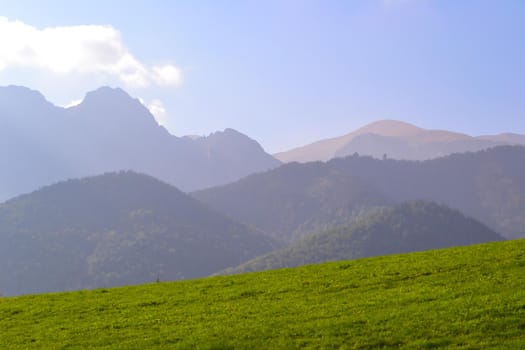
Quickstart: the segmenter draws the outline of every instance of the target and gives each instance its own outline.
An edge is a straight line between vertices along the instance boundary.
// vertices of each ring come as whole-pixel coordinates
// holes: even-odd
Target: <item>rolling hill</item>
[[[525,237],[525,166],[525,146],[500,146],[486,150],[473,153],[457,154],[426,161],[402,161],[390,159],[383,160],[354,155],[346,158],[336,158],[326,163],[318,162],[302,164],[290,163],[268,172],[253,175],[234,183],[193,193],[194,197],[238,220],[257,227],[271,235],[275,233],[290,241],[292,231],[299,230],[305,233],[311,228],[320,229],[351,218],[361,208],[367,208],[414,200],[426,200],[442,203],[480,221],[507,238]],[[301,225],[313,217],[317,222],[306,230],[300,230]],[[312,174],[317,174],[315,181],[320,186],[300,185],[313,179]],[[313,192],[315,206],[309,207]],[[275,213],[283,213],[283,218],[279,218]],[[333,220],[339,214],[340,220]],[[286,220],[293,217],[296,221]]]
[[[467,218],[458,211],[452,210],[445,206],[430,202],[417,201],[400,204],[396,206],[374,210],[355,219],[351,225],[336,227],[315,233],[306,237],[286,248],[256,258],[226,272],[234,273],[292,267],[329,261],[346,260],[360,258],[459,246],[502,240],[501,236],[475,220]]]
[[[236,183],[211,189],[194,192],[192,196],[202,201],[240,221],[254,226],[275,238],[289,242],[299,239],[309,232],[325,228],[337,224],[347,223],[360,213],[374,207],[390,204],[394,203],[363,179],[347,175],[318,163],[302,164],[295,163],[286,165],[264,174],[250,176],[240,180]]]
[[[424,252],[328,263],[295,268],[167,283],[157,283],[139,286],[9,298],[0,298],[0,347],[6,349],[51,348],[158,349],[337,349],[341,348],[360,349],[402,348],[407,349],[454,348],[483,349],[524,349],[525,291],[523,287],[523,272],[525,265],[525,239]]]
[[[344,136],[318,141],[311,144],[275,154],[276,158],[284,162],[293,162],[327,161],[333,158],[351,155],[355,153],[380,158],[384,156],[395,159],[410,160],[426,160],[444,156],[454,153],[460,153],[472,151],[477,151],[500,145],[513,145],[518,144],[525,145],[525,135],[510,134],[492,135],[473,137],[465,134],[441,130],[427,130],[404,122],[392,120],[383,120],[372,123]]]
[[[150,282],[157,279],[168,280],[206,276],[230,266],[236,265],[275,248],[275,242],[248,227],[241,225],[210,209],[175,188],[148,176],[130,172],[121,172],[59,183],[0,204],[0,264],[3,268],[0,272],[0,292],[7,295],[90,288]]]
[[[68,179],[96,175],[111,171],[130,170],[146,173],[187,191],[228,183],[252,173],[267,170],[277,166],[281,163],[265,152],[257,142],[232,129],[214,133],[206,137],[176,137],[157,124],[153,116],[139,100],[132,98],[123,90],[104,87],[88,93],[78,106],[63,108],[55,106],[49,102],[39,93],[23,87],[10,86],[0,88],[0,194],[0,201],[35,190],[42,186]]]

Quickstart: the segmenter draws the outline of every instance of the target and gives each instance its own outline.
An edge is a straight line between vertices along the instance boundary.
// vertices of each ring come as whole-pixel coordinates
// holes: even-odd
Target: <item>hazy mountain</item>
[[[233,266],[275,248],[275,241],[212,210],[177,189],[148,176],[130,172],[121,172],[77,180],[69,180],[8,201],[0,206],[0,292],[7,295],[153,282],[157,279],[168,280],[206,276],[229,266]]]
[[[306,233],[335,224],[347,223],[362,211],[374,207],[393,203],[364,179],[347,175],[318,163],[299,164],[291,163],[266,173],[249,176],[233,184],[192,193],[191,195],[200,200],[242,222],[248,223],[262,230],[271,236],[288,242],[299,239]]]
[[[496,135],[491,135],[481,136],[477,138],[485,140],[490,140],[495,142],[499,142],[511,145],[525,145],[525,135],[516,134],[512,133],[506,133],[502,134]]]
[[[345,260],[366,257],[467,245],[485,242],[502,240],[501,236],[475,220],[466,217],[458,211],[452,210],[445,206],[429,202],[417,201],[398,205],[394,207],[377,210],[370,214],[359,217],[352,225],[336,227],[323,231],[318,232],[301,240],[290,247],[256,258],[233,269],[229,269],[228,273],[265,270],[286,267],[292,267],[308,264],[339,260]]]
[[[307,217],[318,218],[317,227],[322,222],[328,226],[339,211],[348,219],[353,208],[359,208],[364,203],[365,207],[388,202],[402,202],[408,200],[428,200],[443,203],[477,219],[508,238],[525,237],[525,159],[525,146],[501,146],[473,153],[456,154],[432,160],[418,161],[381,160],[370,157],[354,156],[334,159],[326,163],[317,162],[304,164],[290,163],[271,171],[251,176],[229,185],[197,192],[193,194],[197,198],[241,221],[251,224],[268,232],[276,232],[289,238],[292,230],[296,230],[301,220],[287,222],[286,218]],[[328,215],[320,214],[319,206],[310,209],[305,198],[309,198],[308,186],[298,187],[304,181],[311,181],[312,174],[319,174],[314,180],[318,183],[328,183],[332,186],[318,186],[317,197]],[[364,187],[368,193],[373,193],[372,200],[363,202],[361,197],[346,194]],[[337,174],[337,181],[332,180],[329,174]],[[296,192],[291,196],[287,193],[296,188]],[[281,220],[277,213],[286,213]]]
[[[66,179],[99,174],[104,172],[130,169],[155,176],[186,191],[209,187],[230,182],[252,173],[273,168],[281,163],[265,152],[257,142],[231,129],[215,133],[207,137],[194,138],[173,136],[157,123],[151,114],[137,99],[133,99],[121,89],[101,88],[87,94],[80,105],[66,109],[52,105],[40,93],[21,87],[0,87],[0,165],[2,169],[0,176],[0,201],[18,194],[28,192],[47,184]]]
[[[305,146],[276,154],[275,157],[284,162],[291,162],[325,161],[337,157],[344,157],[355,153],[381,158],[385,155],[389,158],[411,160],[423,160],[435,158],[451,154],[472,151],[476,151],[500,145],[525,144],[525,135],[505,134],[489,136],[474,137],[464,134],[448,131],[423,129],[407,123],[393,120],[383,120],[371,124],[343,136],[319,141]]]

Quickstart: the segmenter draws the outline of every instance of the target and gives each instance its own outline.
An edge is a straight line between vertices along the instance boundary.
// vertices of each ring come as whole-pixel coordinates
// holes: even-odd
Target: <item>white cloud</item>
[[[182,74],[180,69],[172,65],[165,65],[161,66],[153,67],[153,78],[157,83],[157,84],[166,86],[167,85],[180,85],[182,82]]]
[[[76,99],[71,101],[65,105],[63,105],[64,108],[68,108],[76,106],[82,103],[83,99]]]
[[[154,99],[148,104],[146,106],[155,118],[158,124],[166,127],[167,125],[166,110],[161,100],[157,99]],[[143,104],[144,104],[143,100],[141,99],[140,99]]]
[[[101,73],[114,76],[130,87],[144,87],[153,83],[164,86],[176,86],[182,83],[182,74],[180,68],[170,64],[158,66],[149,66],[139,61],[126,47],[119,32],[111,26],[87,25],[60,27],[50,27],[42,29],[35,28],[20,21],[12,21],[5,17],[0,17],[0,71],[12,68],[30,68],[49,71],[58,74],[78,73],[82,74]]]

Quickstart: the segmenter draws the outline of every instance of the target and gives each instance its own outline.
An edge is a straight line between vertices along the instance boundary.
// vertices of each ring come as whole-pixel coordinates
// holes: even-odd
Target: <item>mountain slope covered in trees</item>
[[[302,225],[301,219],[291,223],[275,218],[271,210],[291,212],[284,217],[300,217],[305,212],[309,218],[308,206],[287,206],[287,189],[292,189],[310,177],[312,173],[320,175],[316,178],[317,183],[329,183],[333,186],[318,186],[316,197],[323,199],[319,202],[326,204],[328,213],[344,212],[351,207],[359,208],[364,203],[371,206],[398,203],[409,200],[426,200],[442,203],[482,222],[507,238],[525,237],[525,163],[525,146],[501,146],[473,153],[456,154],[432,160],[418,161],[381,160],[357,155],[335,159],[325,163],[318,162],[305,164],[291,163],[265,173],[253,175],[232,184],[193,193],[195,197],[232,217],[271,233],[276,231],[285,236]],[[298,189],[292,198],[292,203],[302,203],[295,199],[309,197],[308,187]],[[365,197],[345,195],[366,187],[366,192],[374,195]],[[320,216],[316,226],[329,225],[335,220],[329,214],[325,220]],[[342,217],[351,218],[347,211]],[[337,182],[332,181],[333,176],[337,178]],[[282,175],[289,173],[288,178]]]
[[[417,201],[405,203],[392,207],[378,209],[356,218],[352,224],[333,228],[312,234],[286,248],[254,259],[236,268],[227,271],[233,273],[291,267],[330,261],[354,259],[359,258],[467,245],[502,240],[501,236],[475,220],[465,217],[460,212],[432,202]]]
[[[275,248],[275,242],[247,227],[239,224],[208,208],[175,188],[148,176],[130,172],[122,172],[60,183],[8,201],[0,206],[0,292],[7,295],[53,291],[79,289],[151,282],[157,279],[172,280],[205,276],[230,266],[234,266]]]
[[[300,164],[295,163],[286,165],[267,173],[247,177],[233,184],[192,193],[194,197],[231,216],[242,222],[248,223],[262,230],[273,237],[289,242],[299,239],[309,232],[337,224],[346,223],[360,213],[374,207],[391,204],[390,200],[372,186],[364,179],[347,175],[318,163]]]

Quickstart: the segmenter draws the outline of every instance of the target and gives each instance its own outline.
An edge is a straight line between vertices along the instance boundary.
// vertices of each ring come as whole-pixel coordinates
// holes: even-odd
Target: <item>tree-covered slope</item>
[[[327,166],[341,172],[366,179],[387,196],[397,201],[416,200],[421,199],[442,202],[453,208],[457,208],[465,214],[473,217],[497,231],[507,238],[525,237],[525,166],[525,146],[501,146],[473,153],[454,154],[446,157],[422,162],[383,160],[355,156],[342,159],[335,159],[327,163]]]
[[[400,204],[396,206],[374,210],[355,219],[353,224],[346,226],[341,226],[318,232],[307,237],[286,248],[254,259],[227,272],[242,272],[291,267],[329,261],[354,259],[366,257],[467,245],[478,243],[502,240],[501,236],[475,220],[466,217],[458,211],[449,208],[432,202],[417,201]]]
[[[302,220],[290,223],[280,219],[274,214],[286,212],[285,218],[298,216],[305,211],[304,199],[309,197],[309,186],[299,186],[305,181],[310,181],[314,173],[316,183],[330,183],[327,187],[318,186],[317,203],[323,203],[328,215],[318,215],[317,220],[329,226],[333,220],[331,214],[341,211],[346,218],[351,208],[358,208],[363,204],[369,205],[389,203],[398,203],[409,200],[425,200],[443,203],[477,219],[508,238],[525,237],[525,157],[525,146],[502,146],[474,153],[455,154],[441,158],[425,161],[403,161],[388,159],[383,160],[355,155],[349,157],[334,159],[326,163],[319,162],[302,164],[290,163],[268,172],[254,175],[231,184],[193,193],[195,197],[237,219],[266,230],[289,232],[296,229]],[[354,195],[360,189],[366,189],[372,196]],[[318,208],[306,213],[313,218],[320,212]],[[337,174],[337,181],[331,180],[332,174]]]
[[[55,349],[59,348],[102,349],[385,349],[393,348],[410,349],[525,349],[525,290],[523,286],[523,272],[525,268],[525,239],[440,250],[312,265],[302,267],[170,283],[157,283],[140,286],[0,299],[0,349]]]
[[[264,236],[215,212],[178,190],[151,177],[131,172],[122,172],[60,183],[0,204],[0,292],[6,294],[30,293],[142,283],[158,279],[167,280],[205,276],[272,250],[273,242]]]
[[[202,201],[240,221],[245,222],[258,228],[270,235],[288,242],[296,240],[313,230],[317,230],[336,224],[347,223],[362,211],[377,206],[392,203],[383,194],[372,186],[364,179],[350,176],[329,168],[321,163],[298,164],[292,163],[262,174],[250,176],[233,184],[192,193],[194,197]]]

